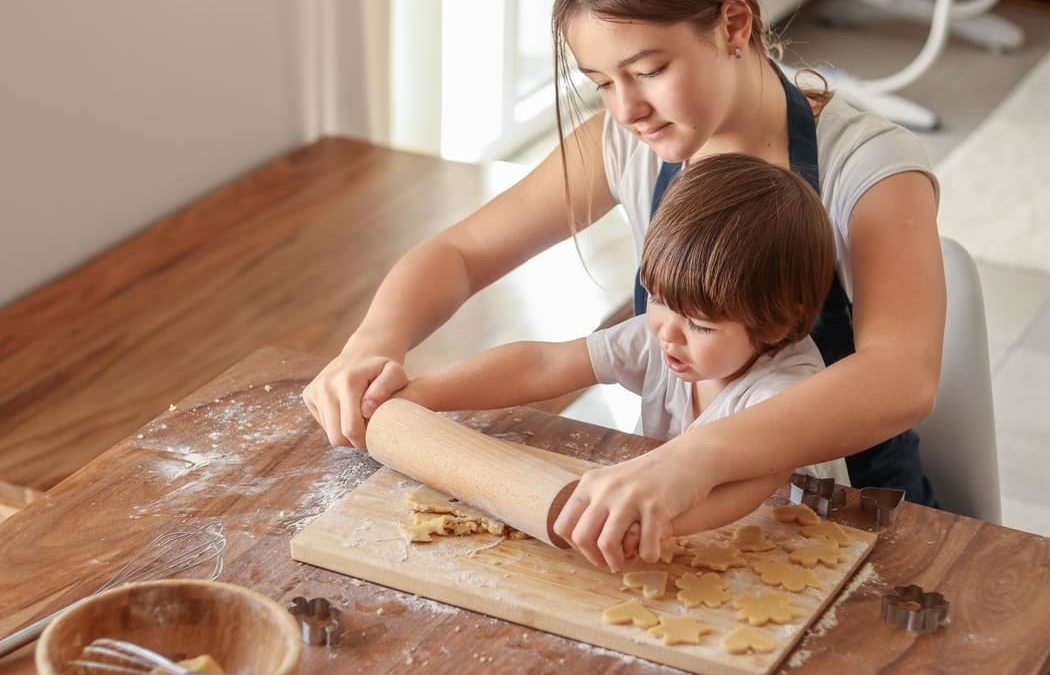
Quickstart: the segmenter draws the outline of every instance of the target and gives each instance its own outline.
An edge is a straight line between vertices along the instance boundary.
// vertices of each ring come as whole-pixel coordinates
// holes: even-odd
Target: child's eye
[[[690,329],[694,332],[705,334],[713,332],[712,328],[700,325],[690,321],[689,324]]]
[[[652,71],[638,74],[638,77],[643,78],[653,78],[659,75],[665,70],[666,66],[663,66]]]

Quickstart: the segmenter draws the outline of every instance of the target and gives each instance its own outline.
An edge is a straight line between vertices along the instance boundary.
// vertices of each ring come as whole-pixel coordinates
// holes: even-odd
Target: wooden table
[[[329,448],[299,399],[300,392],[325,361],[298,352],[269,348],[257,351],[118,444],[0,526],[0,634],[6,634],[98,587],[143,545],[165,529],[220,519],[229,538],[222,580],[253,588],[285,604],[295,595],[326,596],[345,610],[351,630],[340,649],[306,648],[302,672],[422,672],[625,673],[672,672],[663,667],[459,609],[449,607],[294,562],[289,555],[289,538],[378,467],[358,449]],[[901,509],[894,529],[884,534],[856,581],[824,615],[783,668],[814,672],[944,672],[1039,673],[1050,667],[1050,539],[908,504]],[[603,462],[617,462],[653,448],[652,441],[524,408],[460,415],[458,419],[486,433]],[[880,623],[880,596],[888,587],[912,582],[941,591],[951,600],[951,624],[934,635],[916,636]],[[33,672],[31,647],[0,660],[0,674]]]

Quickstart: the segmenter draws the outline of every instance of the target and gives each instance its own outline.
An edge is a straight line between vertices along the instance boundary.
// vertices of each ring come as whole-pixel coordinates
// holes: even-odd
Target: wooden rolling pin
[[[371,417],[366,432],[366,447],[374,458],[395,470],[484,511],[531,536],[561,548],[568,548],[567,543],[553,532],[553,524],[574,489],[580,474],[537,456],[540,452],[523,451],[520,446],[487,436],[407,400],[393,399],[382,404]]]

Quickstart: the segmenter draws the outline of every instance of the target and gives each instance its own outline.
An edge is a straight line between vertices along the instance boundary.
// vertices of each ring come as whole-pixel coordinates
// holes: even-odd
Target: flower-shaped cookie
[[[774,507],[773,511],[773,515],[776,520],[787,523],[793,522],[797,522],[801,525],[814,525],[819,524],[821,520],[817,513],[813,511],[810,507],[804,504],[793,504],[789,505]]]
[[[659,621],[658,617],[638,600],[631,600],[609,607],[603,611],[603,620],[610,624],[632,624],[639,627],[648,628],[656,625]]]
[[[754,563],[753,568],[759,574],[762,581],[773,586],[779,585],[789,591],[798,592],[808,587],[821,588],[822,584],[813,570],[778,561],[763,560]]]
[[[729,545],[723,547],[716,544],[701,544],[692,548],[693,558],[691,563],[692,567],[703,567],[717,571],[725,571],[732,567],[747,567],[747,561],[735,546]]]
[[[729,599],[729,595],[726,589],[726,582],[717,574],[709,572],[699,576],[690,573],[686,573],[675,581],[675,585],[680,589],[676,597],[687,608],[698,607],[701,603],[711,608],[717,608]]]
[[[780,624],[790,623],[796,613],[787,595],[775,592],[762,592],[739,596],[732,601],[733,607],[738,610],[737,617],[743,621],[747,621],[750,625],[761,626],[770,621]]]
[[[828,567],[835,567],[844,556],[839,547],[834,541],[824,539],[817,542],[796,547],[789,554],[790,559],[808,568],[814,567],[818,562]]]
[[[818,524],[805,526],[801,528],[802,534],[808,538],[833,540],[837,545],[845,547],[849,546],[852,542],[851,538],[847,532],[834,522],[826,521]]]

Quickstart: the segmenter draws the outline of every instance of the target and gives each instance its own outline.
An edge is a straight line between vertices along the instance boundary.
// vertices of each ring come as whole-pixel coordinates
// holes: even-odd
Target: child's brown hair
[[[805,337],[813,328],[834,276],[835,252],[831,226],[821,200],[805,180],[793,172],[746,155],[732,153],[706,157],[685,168],[670,184],[645,237],[640,272],[642,283],[649,292],[677,314],[716,321],[736,321],[745,325],[754,344],[774,351]]]

